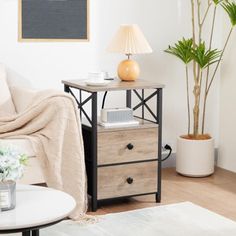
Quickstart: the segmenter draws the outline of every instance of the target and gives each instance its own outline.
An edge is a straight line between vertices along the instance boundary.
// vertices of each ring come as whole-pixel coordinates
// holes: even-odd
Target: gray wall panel
[[[22,38],[25,39],[87,39],[87,0],[22,0]]]

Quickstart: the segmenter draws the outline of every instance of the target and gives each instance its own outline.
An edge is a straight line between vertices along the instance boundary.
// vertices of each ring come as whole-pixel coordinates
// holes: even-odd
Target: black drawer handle
[[[131,143],[130,142],[127,146],[128,150],[132,150],[134,147],[135,146]]]
[[[133,178],[129,177],[130,178],[126,178],[128,179],[126,180],[128,184],[132,184],[134,182]]]

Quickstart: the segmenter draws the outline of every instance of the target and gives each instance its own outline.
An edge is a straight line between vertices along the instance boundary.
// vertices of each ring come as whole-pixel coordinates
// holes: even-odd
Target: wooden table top
[[[96,92],[113,91],[124,90],[143,89],[153,89],[164,88],[165,86],[156,82],[148,81],[139,79],[135,81],[131,82],[121,81],[117,79],[113,80],[107,85],[105,86],[90,86],[86,85],[86,80],[63,80],[62,83],[71,87],[79,89],[90,92]]]

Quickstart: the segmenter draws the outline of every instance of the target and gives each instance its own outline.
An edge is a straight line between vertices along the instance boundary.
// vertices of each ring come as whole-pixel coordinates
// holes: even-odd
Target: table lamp
[[[107,49],[109,52],[122,53],[127,55],[128,59],[121,62],[118,67],[118,75],[121,80],[126,81],[134,81],[138,78],[139,78],[140,73],[140,69],[138,63],[135,61],[130,59],[130,57],[134,54],[140,54],[151,53],[152,51],[151,47],[150,46],[139,27],[135,24],[131,24],[133,25],[121,25],[118,31],[113,39]]]

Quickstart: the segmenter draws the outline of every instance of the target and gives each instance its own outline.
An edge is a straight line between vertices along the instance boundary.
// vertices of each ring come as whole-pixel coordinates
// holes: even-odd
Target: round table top
[[[15,230],[40,226],[48,224],[59,221],[63,219],[69,215],[74,209],[76,204],[75,200],[69,195],[63,192],[49,188],[36,186],[24,185],[17,185],[16,196],[16,208],[12,210],[0,212],[0,230]]]

